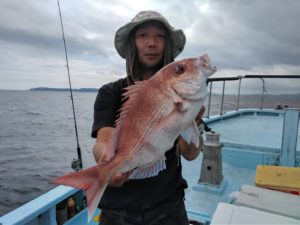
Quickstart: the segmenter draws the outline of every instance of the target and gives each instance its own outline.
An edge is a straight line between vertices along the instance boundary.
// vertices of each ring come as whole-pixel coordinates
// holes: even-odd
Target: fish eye
[[[176,73],[179,74],[183,74],[185,72],[186,68],[186,66],[182,64],[178,64],[176,67]]]

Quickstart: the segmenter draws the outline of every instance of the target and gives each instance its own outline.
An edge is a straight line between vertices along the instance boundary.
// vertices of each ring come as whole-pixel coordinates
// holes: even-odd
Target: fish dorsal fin
[[[119,111],[119,117],[116,121],[116,125],[117,127],[121,125],[126,117],[127,117],[127,113],[130,108],[132,105],[132,103],[137,96],[143,91],[143,87],[145,86],[145,82],[147,81],[136,81],[135,84],[125,88],[123,89],[127,91],[121,96],[123,97],[122,100],[124,102],[122,106]]]
[[[138,168],[133,171],[130,176],[129,179],[142,179],[151,177],[155,176],[161,171],[165,169],[167,169],[166,168],[165,157],[159,159],[159,160],[147,167]]]
[[[195,121],[193,121],[193,122],[185,131],[181,133],[181,136],[188,144],[193,143],[198,149],[199,145],[199,130]]]

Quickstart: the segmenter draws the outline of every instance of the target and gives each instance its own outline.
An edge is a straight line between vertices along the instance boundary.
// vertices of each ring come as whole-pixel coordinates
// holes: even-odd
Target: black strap
[[[211,131],[211,127],[210,129],[207,124],[201,119],[200,123],[198,124],[204,124],[204,128],[205,132],[210,132]]]

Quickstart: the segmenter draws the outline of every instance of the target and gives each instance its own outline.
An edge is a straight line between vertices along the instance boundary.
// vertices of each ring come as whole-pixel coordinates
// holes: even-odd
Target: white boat
[[[192,224],[300,224],[300,171],[299,108],[290,108],[284,105],[273,108],[264,108],[264,89],[261,96],[261,104],[256,108],[239,108],[241,80],[254,78],[265,79],[279,79],[284,78],[299,79],[300,76],[239,76],[228,78],[211,78],[207,81],[210,85],[209,101],[206,106],[208,114],[204,120],[213,132],[207,132],[204,150],[196,160],[189,162],[182,160],[184,177],[188,182],[189,187],[186,191],[186,208]],[[79,190],[64,186],[59,186],[5,215],[0,218],[0,225],[55,225],[59,224],[70,225],[82,225],[87,224],[87,211],[84,201],[84,194]],[[238,80],[239,84],[236,107],[234,111],[224,112],[223,107],[225,80]],[[223,91],[220,104],[220,112],[215,115],[210,115],[210,110],[212,87],[212,82],[223,82]],[[67,218],[68,202],[71,198],[77,205],[76,215],[69,219]],[[101,209],[98,209],[89,224],[98,224],[101,217]]]

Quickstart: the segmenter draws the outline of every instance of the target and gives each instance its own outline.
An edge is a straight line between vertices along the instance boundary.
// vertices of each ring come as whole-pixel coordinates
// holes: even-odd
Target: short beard
[[[143,64],[145,63],[139,62],[139,67],[140,71],[153,71],[153,74],[157,72],[159,70],[164,66],[164,61],[162,58],[162,60],[154,65],[151,66],[147,65]]]

